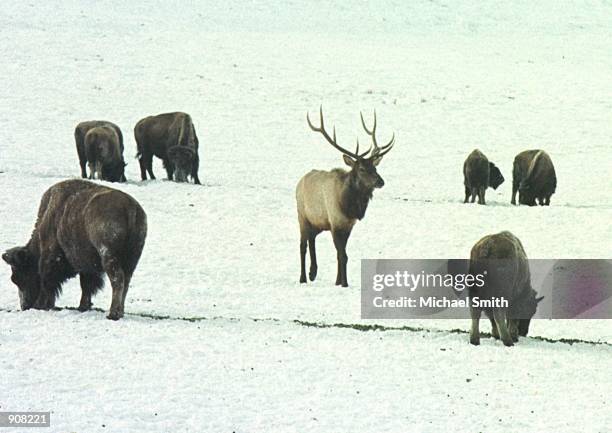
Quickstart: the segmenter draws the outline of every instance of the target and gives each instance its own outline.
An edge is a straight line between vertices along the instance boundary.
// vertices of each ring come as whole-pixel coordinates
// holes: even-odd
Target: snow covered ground
[[[610,431],[611,422],[612,321],[534,321],[530,337],[509,350],[487,338],[480,347],[469,346],[466,334],[447,331],[468,328],[466,321],[378,321],[379,325],[413,329],[362,332],[355,326],[377,322],[360,320],[360,258],[466,258],[473,244],[485,234],[509,229],[521,239],[530,258],[610,258],[612,207],[612,57],[612,3],[561,4],[553,1],[471,2],[284,2],[265,0],[247,2],[60,2],[0,4],[0,70],[4,91],[0,96],[0,250],[28,241],[41,195],[52,183],[80,174],[72,131],[79,120],[108,119],[120,125],[125,135],[128,184],[115,186],[133,195],[148,213],[149,237],[127,298],[127,317],[117,323],[107,321],[101,311],[18,312],[18,297],[7,266],[0,266],[0,410],[52,410],[51,431],[361,432],[518,431]],[[358,111],[377,110],[381,140],[396,132],[397,144],[378,169],[385,181],[349,241],[349,289],[335,288],[335,253],[329,234],[318,237],[319,275],[315,284],[300,285],[294,186],[305,171],[342,166],[339,154],[306,127],[305,111],[315,112],[322,102],[329,125],[336,124],[340,143],[350,147],[361,130]],[[132,127],[145,115],[178,110],[191,113],[200,138],[202,188],[159,180],[140,183]],[[560,184],[549,209],[510,206],[512,157],[527,148],[545,148],[555,163]],[[461,167],[466,155],[477,146],[500,167],[507,181],[496,191],[487,191],[488,206],[464,205]],[[66,284],[58,306],[77,306],[80,292],[76,279]],[[109,288],[93,299],[97,307],[109,309]],[[578,339],[599,344],[550,342],[544,340]],[[159,161],[153,167],[160,180],[166,176]],[[143,316],[170,316],[163,320]]]

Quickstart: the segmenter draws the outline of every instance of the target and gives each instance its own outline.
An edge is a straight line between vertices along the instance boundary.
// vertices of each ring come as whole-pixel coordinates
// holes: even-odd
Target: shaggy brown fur
[[[496,190],[505,180],[499,169],[491,162],[487,158],[480,150],[476,149],[467,157],[464,163],[463,170],[464,177],[465,195],[464,203],[467,203],[470,196],[473,204],[477,195],[478,197],[478,204],[485,204],[485,191],[489,186]]]
[[[100,126],[108,126],[114,129],[119,139],[120,154],[123,155],[124,149],[123,136],[119,127],[114,123],[107,121],[100,121],[94,120],[92,121],[85,121],[80,123],[76,126],[74,134],[81,170],[81,177],[85,179],[88,178],[86,169],[87,165],[87,155],[85,145],[85,136],[90,129]]]
[[[115,129],[107,125],[91,128],[87,133],[85,137],[85,147],[88,165],[90,172],[90,180],[95,178],[112,182],[121,182],[125,181],[124,170],[126,165],[123,158],[118,136]]]
[[[531,206],[536,206],[536,201],[543,206],[548,206],[550,203],[550,197],[556,192],[557,180],[554,166],[550,157],[544,150],[526,150],[515,156],[513,167],[513,187],[511,203],[516,205],[516,193],[519,192],[519,203]]]
[[[196,185],[201,183],[198,176],[199,162],[199,157],[198,153],[199,143],[191,117],[187,113],[175,112],[147,117],[139,121],[134,128],[134,133],[138,149],[138,155],[141,171],[141,180],[147,180],[147,171],[151,179],[155,179],[152,169],[152,159],[154,155],[162,160],[169,179],[185,183],[190,175]]]
[[[505,346],[512,346],[518,339],[519,335],[526,336],[528,332],[530,321],[537,309],[537,304],[542,298],[536,299],[536,292],[532,289],[530,273],[527,257],[522,244],[518,238],[508,231],[486,236],[479,240],[471,250],[469,272],[474,275],[483,273],[485,277],[484,287],[470,286],[470,298],[490,299],[503,298],[509,302],[509,308],[493,308],[484,310],[491,322],[493,337],[501,338]],[[470,342],[475,345],[480,344],[479,321],[482,310],[471,306],[472,326],[470,333]]]
[[[56,184],[47,190],[41,200],[36,223],[29,242],[25,246],[8,249],[1,257],[12,267],[12,280],[18,287],[22,309],[53,309],[63,282],[79,273],[82,293],[79,311],[85,311],[91,308],[91,298],[103,285],[103,273],[108,274],[112,287],[112,301],[108,318],[116,320],[123,316],[125,300],[131,278],[139,260],[144,246],[147,230],[146,214],[136,200],[123,192],[83,180],[68,180]]]

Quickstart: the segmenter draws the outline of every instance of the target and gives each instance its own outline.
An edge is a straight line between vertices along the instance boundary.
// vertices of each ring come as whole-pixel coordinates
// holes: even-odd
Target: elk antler
[[[312,123],[309,117],[309,115],[307,112],[307,121],[309,126],[313,131],[321,133],[324,137],[331,145],[344,154],[351,157],[355,159],[361,159],[371,151],[371,147],[365,152],[359,155],[359,143],[357,140],[357,147],[354,153],[343,148],[337,144],[335,126],[333,129],[333,138],[327,133],[325,129],[322,108],[322,104],[320,107],[320,127],[315,127]]]
[[[374,148],[369,158],[379,157],[383,156],[390,151],[394,144],[395,139],[394,134],[391,139],[386,145],[379,147],[377,142],[376,135],[377,120],[376,119],[376,112],[374,109],[374,120],[372,130],[369,130],[366,125],[362,114],[360,111],[361,122],[363,127],[367,134],[371,136],[372,138]]]

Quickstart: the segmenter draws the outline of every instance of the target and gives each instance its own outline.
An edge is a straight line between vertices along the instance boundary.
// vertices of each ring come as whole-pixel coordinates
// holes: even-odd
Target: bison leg
[[[470,188],[467,186],[465,186],[465,196],[464,203],[468,203],[469,198],[470,196]]]
[[[151,153],[145,153],[143,152],[140,157],[139,161],[141,172],[141,177],[142,181],[147,180],[147,171],[151,179],[154,180],[156,179],[154,175],[152,170],[152,166],[153,154]]]
[[[547,206],[551,205],[550,204],[550,195],[549,195],[545,197],[544,205]]]
[[[510,332],[508,328],[507,319],[507,313],[505,309],[501,308],[497,308],[493,310],[493,315],[499,331],[500,337],[504,345],[509,347],[513,345],[513,341]]]
[[[348,287],[346,265],[347,267],[348,257],[346,253],[346,245],[351,231],[337,230],[332,230],[332,235],[333,239],[337,252],[337,261],[338,267],[337,272],[336,285],[340,285],[343,287]]]
[[[91,180],[93,180],[95,177],[96,171],[95,164],[90,162],[89,164],[88,162],[89,173],[90,171],[89,178]]]
[[[478,193],[478,189],[476,187],[472,187],[471,190],[471,203],[474,203],[477,195]]]
[[[489,318],[491,325],[491,333],[494,339],[498,339],[500,338],[498,329],[495,321],[491,313],[487,313],[487,315]]]
[[[170,161],[169,159],[165,159],[163,163],[165,169],[166,169],[168,180],[171,181],[173,180],[174,167]]]
[[[470,341],[471,345],[480,345],[480,339],[479,322],[481,314],[480,308],[470,307],[471,318]]]
[[[85,179],[88,177],[86,168],[87,164],[86,160],[84,160],[80,159],[81,176],[84,180]]]
[[[96,273],[81,273],[79,274],[82,293],[81,298],[78,310],[82,312],[90,310],[93,305],[91,301],[92,296],[103,286],[104,282],[100,274]]]
[[[116,255],[115,255],[107,251],[102,254],[102,265],[110,280],[112,288],[112,300],[110,310],[107,318],[113,320],[117,320],[124,316],[124,294],[127,290],[126,285],[126,276],[122,268]]]
[[[478,190],[478,204],[485,205],[485,187],[481,186]]]
[[[511,204],[516,205],[516,195],[518,191],[519,185],[519,183],[513,181],[512,192]]]
[[[518,342],[518,338],[519,334],[518,329],[518,320],[513,319],[509,319],[511,320],[508,320],[509,331],[513,342]]]
[[[198,175],[199,167],[199,157],[196,155],[195,159],[192,166],[192,171],[191,175],[195,184],[201,185],[201,183]]]

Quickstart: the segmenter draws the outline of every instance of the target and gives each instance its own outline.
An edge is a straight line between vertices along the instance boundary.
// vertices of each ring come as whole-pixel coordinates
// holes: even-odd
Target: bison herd
[[[141,172],[141,180],[147,180],[147,171],[151,179],[155,179],[152,168],[153,155],[161,159],[169,179],[187,183],[189,175],[195,184],[200,184],[198,173],[199,165],[198,140],[191,116],[180,111],[142,118],[135,126],[134,133]],[[117,125],[108,121],[86,121],[78,124],[75,130],[75,139],[81,170],[81,178],[98,179],[113,182],[126,182],[124,171],[125,164],[123,155],[124,149],[122,132]],[[89,178],[85,168],[89,167]]]
[[[520,153],[515,157],[513,165],[513,179],[511,204],[516,205],[516,193],[519,192],[519,203],[530,206],[539,205],[546,206],[550,205],[550,198],[556,189],[556,173],[550,156],[543,150],[528,150]],[[485,204],[485,192],[488,187],[495,189],[504,182],[504,178],[499,169],[479,150],[475,149],[465,160],[463,170],[464,176],[465,196],[464,203],[468,203],[470,196],[472,204],[478,196],[478,204]]]
[[[85,180],[67,180],[54,185],[43,194],[32,236],[26,245],[9,249],[1,257],[11,266],[13,283],[18,286],[21,309],[52,309],[66,279],[79,275],[82,292],[79,311],[87,311],[92,307],[91,298],[102,286],[104,272],[112,285],[112,300],[108,318],[116,320],[123,316],[126,296],[131,278],[141,256],[147,233],[146,213],[135,199],[123,192]],[[339,146],[334,128],[331,136],[325,127],[322,107],[319,113],[319,126],[315,126],[307,115],[307,125],[341,153],[349,170],[311,171],[301,178],[296,187],[297,210],[300,232],[300,283],[306,283],[306,251],[310,252],[309,280],[313,281],[318,273],[314,238],[323,231],[330,231],[337,251],[337,268],[336,285],[348,286],[346,245],[353,226],[364,217],[374,190],[385,185],[376,168],[395,143],[394,134],[385,145],[378,145],[376,134],[377,122],[375,111],[371,130],[361,114],[361,123],[372,143],[367,150],[360,152],[358,140],[355,152]],[[494,336],[510,346],[528,333],[529,325],[540,300],[531,286],[527,256],[519,239],[508,231],[484,237],[473,246],[470,258],[470,273],[489,272],[499,284],[490,284],[471,294],[483,298],[504,297],[510,301],[510,308],[484,309],[491,322]],[[191,118],[187,113],[175,112],[142,118],[135,126],[134,133],[142,180],[155,179],[152,167],[153,155],[161,159],[169,180],[199,184],[199,141]],[[123,137],[120,127],[109,121],[86,121],[78,124],[74,132],[82,179],[126,182]],[[519,204],[548,206],[556,187],[556,173],[550,156],[544,150],[527,150],[517,155],[513,163],[512,204],[516,204],[516,193],[519,193]],[[485,189],[498,187],[505,181],[501,171],[478,149],[470,153],[463,165],[465,200],[485,205]],[[482,311],[472,308],[471,344],[480,344],[479,319]]]

